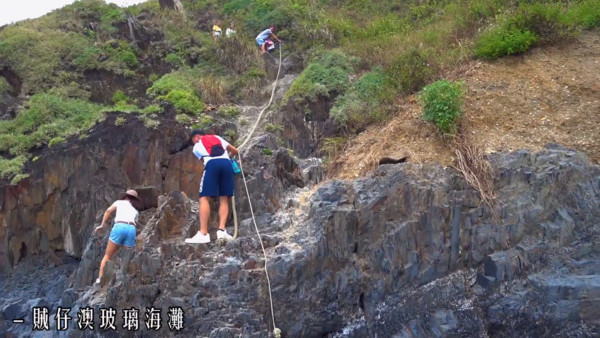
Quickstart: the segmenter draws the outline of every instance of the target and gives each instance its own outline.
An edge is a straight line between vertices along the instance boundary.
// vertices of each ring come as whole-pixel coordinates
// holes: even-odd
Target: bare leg
[[[229,198],[226,196],[220,196],[219,217],[219,229],[224,230],[225,230],[226,226],[226,222],[228,218],[229,208]]]
[[[209,197],[203,196],[205,197],[200,197],[199,206],[200,229],[200,232],[205,236],[208,232],[208,224],[210,216],[210,208]]]
[[[114,255],[118,250],[120,246],[114,243],[109,239],[108,242],[105,254],[101,262],[99,274],[99,279],[102,277],[104,268],[107,261],[111,260]]]
[[[266,53],[265,47],[266,43],[262,45],[261,48],[262,54]]]

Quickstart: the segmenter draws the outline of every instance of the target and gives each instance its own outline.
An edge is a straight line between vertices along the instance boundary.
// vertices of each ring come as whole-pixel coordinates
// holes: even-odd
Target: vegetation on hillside
[[[458,121],[462,113],[462,102],[463,86],[460,82],[454,83],[447,80],[439,80],[423,88],[419,97],[423,108],[423,118],[428,121],[433,122],[443,133],[450,134],[456,132]]]
[[[277,35],[285,41],[284,55],[299,54],[305,59],[305,67],[283,101],[306,107],[317,100],[325,98],[334,104],[330,114],[340,129],[335,144],[369,124],[385,120],[393,111],[395,102],[401,97],[417,91],[460,63],[475,57],[490,59],[527,51],[531,47],[563,40],[583,29],[589,29],[600,25],[600,0],[557,1],[485,0],[438,0],[413,2],[395,1],[238,0],[226,1],[204,0],[182,0],[187,16],[160,8],[157,0],[126,8],[106,4],[101,0],[81,0],[38,19],[23,21],[3,28],[0,32],[0,67],[15,73],[21,85],[20,94],[24,101],[23,107],[15,119],[0,122],[0,177],[18,179],[31,150],[59,143],[71,135],[86,131],[108,111],[141,112],[150,125],[154,116],[163,112],[164,103],[170,104],[178,115],[176,120],[189,123],[198,116],[206,125],[212,119],[203,115],[204,107],[235,103],[252,97],[267,80],[263,61],[254,42],[257,33],[271,24],[278,26]],[[142,91],[132,87],[116,88],[106,97],[97,98],[89,78],[94,76],[115,77],[124,82],[144,86]],[[210,28],[216,19],[221,19],[224,27],[230,22],[236,23],[236,37],[214,41],[210,35]],[[0,76],[0,95],[14,91],[4,77]],[[137,32],[132,37],[131,26]]]

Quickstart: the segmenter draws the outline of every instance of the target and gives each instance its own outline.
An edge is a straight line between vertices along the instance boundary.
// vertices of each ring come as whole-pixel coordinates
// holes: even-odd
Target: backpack
[[[206,150],[209,152],[209,156],[213,157],[217,157],[222,155],[226,152],[225,151],[219,139],[214,135],[206,135],[202,136],[201,141]]]

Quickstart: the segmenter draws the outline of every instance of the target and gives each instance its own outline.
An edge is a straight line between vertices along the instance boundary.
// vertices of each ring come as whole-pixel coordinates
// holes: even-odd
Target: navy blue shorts
[[[200,186],[199,196],[202,197],[233,196],[234,190],[234,173],[230,160],[225,158],[210,159],[205,167]]]

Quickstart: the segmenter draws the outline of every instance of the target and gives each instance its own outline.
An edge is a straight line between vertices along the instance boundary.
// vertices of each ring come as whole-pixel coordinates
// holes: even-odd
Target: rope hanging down
[[[253,223],[262,249],[265,263],[264,268],[268,286],[270,306],[273,326],[273,333],[276,338],[281,338],[281,330],[276,325],[275,321],[271,287],[270,279],[267,268],[268,264],[268,259],[256,221],[246,180],[244,173],[242,162],[241,150],[251,138],[257,127],[261,119],[263,114],[271,104],[273,100],[276,87],[280,75],[282,56],[281,45],[280,43],[279,54],[279,60],[277,76],[273,84],[272,91],[270,99],[259,114],[257,119],[253,127],[243,143],[237,148],[240,150],[238,154],[241,172],[247,196]],[[233,238],[236,239],[238,235],[238,224],[235,203],[235,196],[232,199],[232,205],[235,229]]]

